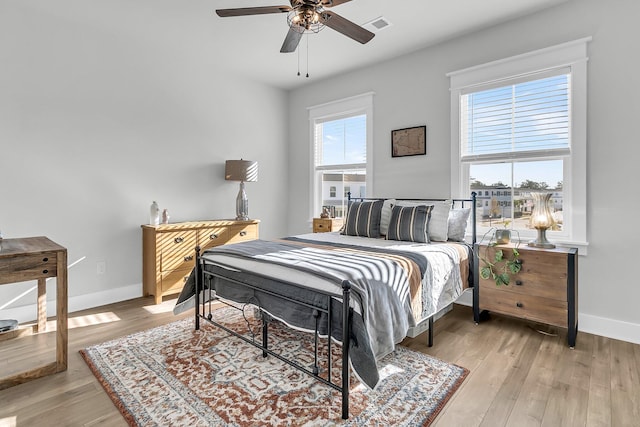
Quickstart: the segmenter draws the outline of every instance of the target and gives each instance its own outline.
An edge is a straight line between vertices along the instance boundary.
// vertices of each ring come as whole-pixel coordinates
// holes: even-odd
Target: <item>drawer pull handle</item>
[[[48,257],[44,257],[46,258],[43,258],[43,262],[47,262],[48,261]]]
[[[43,269],[43,274],[47,274],[48,272],[48,271],[46,268],[44,271]]]
[[[242,237],[243,237],[247,235],[247,232],[246,231],[242,231],[238,234]]]
[[[518,308],[523,308],[523,304],[521,302],[517,302],[516,305]]]
[[[186,261],[191,261],[193,260],[193,256],[191,255],[187,256],[185,256],[184,259]]]
[[[174,240],[175,243],[178,244],[183,242],[184,240],[184,238],[182,237],[176,237]]]
[[[219,236],[218,234],[214,233],[210,235],[210,239],[213,240],[218,238]]]
[[[516,280],[515,285],[520,286],[524,285],[522,284],[524,283],[520,280]]]

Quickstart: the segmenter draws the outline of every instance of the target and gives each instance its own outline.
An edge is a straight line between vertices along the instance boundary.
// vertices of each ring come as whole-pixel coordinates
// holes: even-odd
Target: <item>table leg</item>
[[[46,290],[46,279],[42,278],[38,278],[38,283],[37,311],[37,320],[36,333],[45,332],[47,329],[47,313]]]
[[[56,294],[57,298],[57,319],[56,342],[56,352],[57,372],[65,371],[67,369],[68,357],[67,345],[68,343],[68,327],[67,286],[67,250],[59,252],[57,259],[57,290]]]

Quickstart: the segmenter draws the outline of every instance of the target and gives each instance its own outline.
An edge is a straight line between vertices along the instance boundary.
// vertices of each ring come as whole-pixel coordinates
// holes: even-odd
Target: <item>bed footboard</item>
[[[337,307],[335,295],[316,291],[323,296],[324,304],[314,305],[299,301],[270,289],[259,288],[249,283],[212,272],[206,269],[207,260],[201,256],[199,246],[196,251],[195,280],[195,329],[200,330],[200,321],[203,320],[222,329],[228,333],[261,350],[263,357],[272,356],[313,377],[319,381],[341,393],[341,403],[342,419],[349,419],[349,384],[350,374],[349,351],[352,327],[352,308],[350,307],[351,285],[348,280],[344,280],[341,285],[342,289],[341,308]],[[242,309],[213,294],[212,285],[206,286],[206,282],[214,278],[218,278],[236,286],[268,294],[273,297],[281,299],[289,304],[297,304],[312,310],[315,321],[314,342],[314,364],[310,369],[295,361],[281,355],[269,348],[268,325],[271,318],[268,307],[263,307],[261,303],[254,298],[248,302],[235,301],[239,304],[254,304],[259,308],[262,320],[261,343],[249,338],[214,320],[212,314],[215,308],[211,302],[216,300],[235,308]],[[332,319],[336,315],[335,310],[341,310],[340,316],[342,325],[341,381],[339,385],[332,377],[331,357],[332,353]],[[318,343],[321,319],[325,319],[325,325],[328,332],[327,347],[327,365],[326,378],[320,375],[318,360]],[[256,273],[252,273],[253,276],[261,276]],[[287,285],[297,286],[291,282]]]

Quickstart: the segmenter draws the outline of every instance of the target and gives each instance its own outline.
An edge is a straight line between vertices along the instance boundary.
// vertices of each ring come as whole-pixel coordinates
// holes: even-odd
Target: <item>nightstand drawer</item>
[[[500,291],[517,294],[530,295],[539,297],[552,299],[565,302],[567,301],[567,293],[566,280],[556,279],[552,281],[548,281],[538,278],[531,274],[528,275],[520,273],[518,275],[510,277],[510,284],[506,286],[502,285],[499,287]],[[485,279],[479,278],[480,289],[483,293],[485,289],[492,290],[498,288],[493,279]]]
[[[522,270],[516,275],[510,275],[510,285],[501,287],[504,291],[543,297],[567,302],[567,253],[561,253],[545,252],[529,250],[520,246],[519,251]],[[495,251],[499,249],[503,251],[505,258],[512,259],[513,255],[511,247],[482,247],[481,257],[492,261],[495,255]],[[496,285],[494,279],[485,279],[479,278],[481,289],[495,289]]]
[[[313,218],[313,233],[330,232],[337,231],[341,228],[343,224],[343,220],[340,218]]]
[[[482,288],[480,299],[480,308],[505,314],[521,318],[540,322],[562,327],[567,327],[567,303],[563,301],[516,293],[505,291],[503,287],[495,289],[490,289]]]

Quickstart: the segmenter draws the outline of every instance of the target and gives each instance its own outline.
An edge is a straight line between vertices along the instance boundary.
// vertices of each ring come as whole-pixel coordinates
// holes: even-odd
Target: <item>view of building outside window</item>
[[[530,217],[533,207],[531,192],[547,192],[552,193],[550,207],[556,224],[553,228],[554,231],[561,231],[564,223],[563,213],[563,189],[562,185],[563,167],[562,159],[544,161],[472,165],[470,169],[471,177],[470,190],[476,192],[477,202],[476,218],[479,226],[520,229],[530,229]]]

